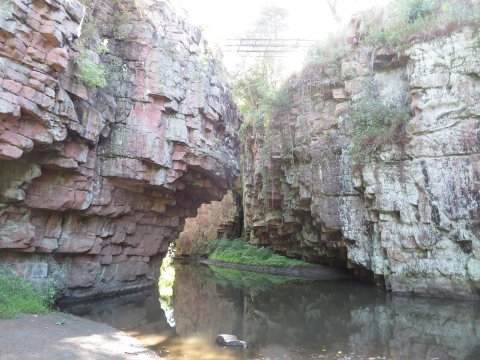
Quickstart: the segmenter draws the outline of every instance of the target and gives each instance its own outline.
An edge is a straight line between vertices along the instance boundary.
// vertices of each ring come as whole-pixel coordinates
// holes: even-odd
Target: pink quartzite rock
[[[211,61],[206,65],[202,59],[210,57],[205,43],[199,43],[198,31],[174,13],[167,2],[157,2],[150,9],[139,9],[130,1],[92,0],[87,10],[78,0],[40,0],[32,2],[12,0],[11,12],[6,20],[0,19],[0,186],[0,263],[8,264],[19,274],[39,284],[52,277],[64,282],[67,296],[89,296],[155,285],[161,259],[184,226],[184,218],[193,215],[201,204],[221,197],[239,174],[237,158],[239,145],[237,134],[240,122],[227,86],[218,81],[223,70]],[[79,77],[80,65],[75,61],[84,46],[93,49],[108,48],[91,54],[96,68],[90,68],[91,76],[103,76],[101,69],[105,69],[107,87],[101,88],[82,83]],[[197,125],[195,133],[189,133],[192,115],[198,125],[203,121],[211,125],[204,129]],[[114,14],[127,9],[131,15],[120,20]],[[155,26],[142,14],[145,10],[156,19]],[[213,138],[222,139],[218,144],[209,140]],[[203,109],[214,109],[203,114]]]

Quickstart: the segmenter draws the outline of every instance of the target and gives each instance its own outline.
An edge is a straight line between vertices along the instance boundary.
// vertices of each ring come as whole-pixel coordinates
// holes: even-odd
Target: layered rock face
[[[466,27],[451,35],[412,45],[401,59],[389,49],[370,50],[354,45],[336,69],[312,68],[289,82],[289,94],[293,101],[288,112],[273,119],[267,133],[250,133],[245,147],[244,184],[245,219],[247,236],[252,242],[272,246],[279,251],[295,256],[303,256],[311,261],[334,264],[368,270],[389,290],[398,293],[469,298],[479,298],[480,290],[480,153],[480,110],[478,102],[480,98],[480,54],[478,33]],[[395,144],[382,146],[373,157],[360,166],[353,164],[346,150],[351,142],[350,102],[360,97],[367,79],[373,79],[378,91],[380,100],[395,96],[407,95],[411,104],[412,115]]]
[[[156,283],[161,257],[182,229],[185,217],[194,216],[201,203],[220,199],[238,174],[236,131],[239,125],[239,118],[222,78],[222,70],[208,51],[200,31],[175,14],[169,2],[89,0],[88,9],[75,0],[6,0],[0,8],[0,263],[33,281],[42,282],[51,279],[64,286],[66,295],[83,296],[142,287]],[[107,84],[105,88],[87,87],[79,79],[104,75]]]

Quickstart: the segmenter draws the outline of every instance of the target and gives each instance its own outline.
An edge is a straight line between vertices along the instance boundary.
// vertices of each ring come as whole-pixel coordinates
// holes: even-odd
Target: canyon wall
[[[88,296],[142,288],[156,283],[161,258],[182,229],[186,217],[194,216],[202,203],[221,199],[239,173],[237,159],[239,117],[224,80],[222,68],[214,59],[199,29],[191,26],[165,1],[121,1],[93,0],[86,2],[87,8],[75,0],[8,0],[0,5],[0,264],[37,283],[52,281],[63,289],[65,296]]]
[[[328,66],[309,66],[302,74],[290,79],[288,89],[290,100],[287,111],[273,117],[265,131],[247,129],[244,150],[243,180],[246,237],[253,243],[270,246],[283,253],[317,262],[349,267],[373,275],[379,284],[396,293],[478,299],[480,295],[480,76],[480,38],[476,30],[468,27],[448,35],[410,45],[402,57],[387,47],[373,49],[355,44],[356,30],[352,30],[350,47],[339,63]],[[367,82],[375,84],[380,102],[388,103],[387,99],[407,97],[411,110],[410,118],[392,142],[384,145],[369,158],[367,149],[357,149],[357,162],[352,161],[352,153],[348,150],[352,140],[351,105],[364,95]]]

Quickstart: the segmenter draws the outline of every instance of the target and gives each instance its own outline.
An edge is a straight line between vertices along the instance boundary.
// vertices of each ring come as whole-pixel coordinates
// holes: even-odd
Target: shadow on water
[[[135,336],[164,357],[172,359],[366,359],[370,357],[393,359],[480,359],[480,305],[474,303],[389,296],[367,285],[352,281],[314,281],[282,276],[253,273],[236,270],[190,265],[176,265],[173,306],[175,327],[170,326],[159,304],[158,292],[74,305],[70,305],[67,311],[112,325]],[[234,334],[249,343],[248,349],[232,350],[215,346],[214,341],[218,333]]]

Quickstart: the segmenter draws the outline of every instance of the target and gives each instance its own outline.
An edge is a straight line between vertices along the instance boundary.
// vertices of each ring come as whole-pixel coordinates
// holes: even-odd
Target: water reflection
[[[366,359],[373,357],[396,359],[480,359],[480,313],[478,304],[430,299],[416,299],[387,296],[371,287],[351,281],[303,281],[275,276],[254,275],[234,270],[214,270],[196,265],[181,265],[176,267],[173,305],[176,328],[169,326],[159,305],[158,294],[143,295],[136,298],[119,298],[114,301],[98,302],[71,307],[69,311],[124,329],[138,337],[164,357],[175,359]],[[218,347],[213,342],[218,333],[231,333],[250,343],[247,350],[231,350]]]

